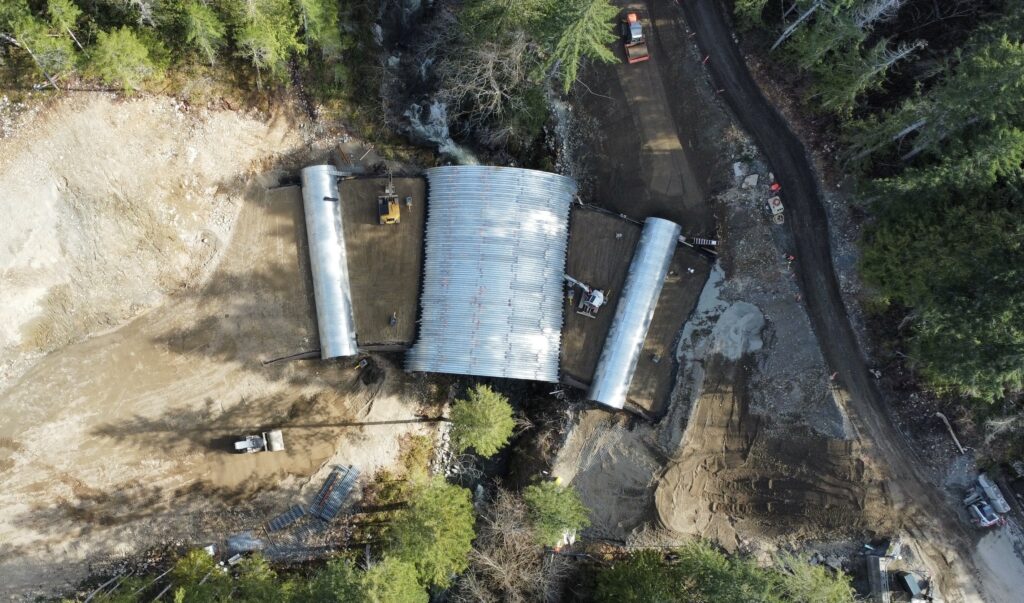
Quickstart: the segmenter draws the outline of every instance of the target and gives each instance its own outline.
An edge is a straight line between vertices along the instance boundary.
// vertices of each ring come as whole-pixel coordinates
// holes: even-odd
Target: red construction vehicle
[[[639,17],[638,13],[630,11],[626,15],[622,22],[622,31],[624,42],[624,48],[627,62],[631,64],[649,60],[650,57],[644,33],[644,29]]]

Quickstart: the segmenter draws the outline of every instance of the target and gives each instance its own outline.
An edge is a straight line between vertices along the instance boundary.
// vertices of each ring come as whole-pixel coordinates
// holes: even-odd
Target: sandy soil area
[[[117,326],[161,302],[170,293],[199,284],[228,238],[238,210],[243,175],[254,161],[285,151],[299,143],[283,118],[264,120],[238,113],[190,110],[170,99],[120,101],[105,95],[84,95],[60,101],[53,108],[17,128],[17,135],[5,140],[0,158],[0,203],[7,223],[0,233],[0,289],[5,293],[0,313],[0,387],[16,378],[33,359],[84,337]]]
[[[798,347],[779,346],[773,331],[809,328],[799,323],[770,326],[762,310],[784,310],[749,293],[743,297],[759,303],[731,299],[725,289],[726,273],[717,265],[685,332],[680,351],[686,377],[678,404],[693,400],[680,443],[662,440],[674,453],[657,486],[655,500],[660,523],[676,533],[711,538],[731,550],[758,536],[781,537],[794,541],[871,529],[884,532],[888,523],[881,502],[879,478],[869,472],[857,441],[843,436],[841,411],[834,402],[817,398],[828,394],[824,386],[828,379],[820,359]],[[788,368],[798,364],[802,355],[821,388],[805,387],[785,369],[775,370],[786,357]],[[760,404],[757,394],[773,393],[771,405]],[[796,305],[795,298],[778,297],[780,304]],[[835,430],[837,437],[823,434]]]
[[[2,229],[4,383],[0,398],[0,596],[58,592],[84,577],[89,567],[164,542],[200,543],[219,540],[235,531],[254,528],[316,489],[332,464],[355,464],[365,475],[396,460],[402,436],[433,431],[433,425],[416,422],[418,384],[395,367],[385,365],[383,379],[366,383],[349,362],[262,362],[317,347],[300,196],[296,187],[270,189],[279,179],[273,165],[293,167],[326,145],[298,137],[299,128],[285,113],[269,119],[230,112],[187,110],[166,99],[116,101],[102,95],[57,103],[5,143],[0,165],[0,203],[17,228]],[[284,429],[287,452],[237,455],[230,452],[233,437],[271,427]]]

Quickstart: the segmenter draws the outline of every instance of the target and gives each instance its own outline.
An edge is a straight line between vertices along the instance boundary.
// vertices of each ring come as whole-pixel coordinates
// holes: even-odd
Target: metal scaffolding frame
[[[563,317],[563,279],[567,254],[569,210],[577,187],[569,177],[521,168],[478,166],[448,166],[427,170],[429,195],[419,339],[406,358],[406,370],[557,382]]]

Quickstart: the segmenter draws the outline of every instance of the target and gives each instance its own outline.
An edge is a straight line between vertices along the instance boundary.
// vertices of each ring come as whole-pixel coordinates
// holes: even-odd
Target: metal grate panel
[[[305,514],[305,510],[302,506],[297,504],[292,507],[285,512],[275,517],[267,523],[267,530],[270,532],[279,531],[289,526]]]
[[[340,511],[344,503],[354,486],[359,475],[359,471],[353,467],[335,467],[315,497],[309,508],[309,514],[320,518],[326,521],[331,521]]]

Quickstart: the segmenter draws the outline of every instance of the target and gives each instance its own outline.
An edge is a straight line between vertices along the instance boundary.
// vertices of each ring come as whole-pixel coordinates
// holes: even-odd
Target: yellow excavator
[[[400,224],[400,207],[398,197],[394,189],[392,172],[388,171],[388,183],[385,188],[384,193],[377,198],[378,219],[380,225]]]

